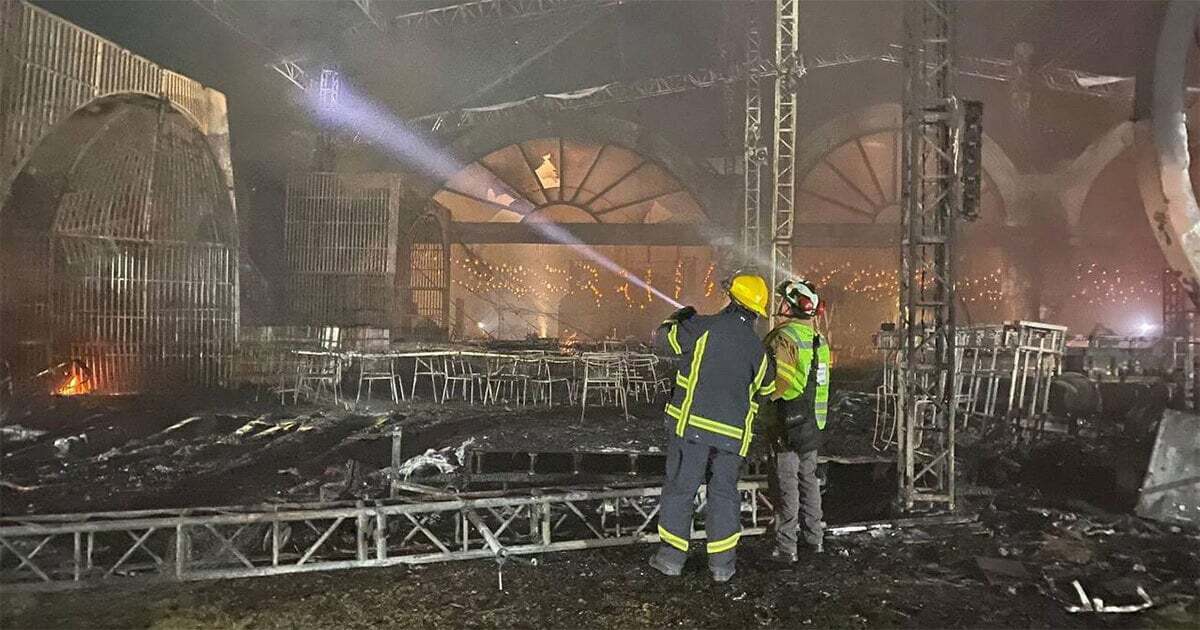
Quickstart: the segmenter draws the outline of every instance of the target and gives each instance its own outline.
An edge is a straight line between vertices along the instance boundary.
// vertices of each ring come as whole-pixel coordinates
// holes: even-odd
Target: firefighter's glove
[[[679,323],[686,321],[696,314],[696,309],[691,306],[685,306],[671,314],[666,321],[673,321]]]

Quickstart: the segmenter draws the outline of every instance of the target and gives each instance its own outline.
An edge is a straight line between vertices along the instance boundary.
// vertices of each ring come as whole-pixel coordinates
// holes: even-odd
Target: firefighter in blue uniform
[[[681,575],[692,533],[694,502],[698,488],[707,481],[705,527],[709,568],[715,582],[729,581],[736,569],[736,548],[740,534],[740,494],[737,488],[740,467],[751,443],[753,423],[759,407],[755,397],[771,394],[776,379],[773,362],[753,328],[756,318],[766,316],[770,295],[765,282],[761,276],[738,274],[726,285],[731,302],[720,313],[699,317],[691,306],[673,313],[655,333],[659,351],[676,358],[678,368],[673,396],[665,409],[668,434],[666,476],[661,497],[658,530],[662,543],[649,564],[666,575]]]

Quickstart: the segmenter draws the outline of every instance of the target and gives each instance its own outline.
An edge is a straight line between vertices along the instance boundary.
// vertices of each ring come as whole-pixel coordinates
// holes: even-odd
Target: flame
[[[80,368],[78,364],[73,363],[68,369],[66,381],[55,390],[55,395],[68,396],[86,394],[91,392],[93,388],[89,374],[85,374]]]

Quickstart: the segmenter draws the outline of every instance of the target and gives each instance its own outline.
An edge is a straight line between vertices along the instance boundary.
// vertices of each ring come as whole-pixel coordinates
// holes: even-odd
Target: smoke
[[[321,127],[367,138],[385,151],[411,168],[436,181],[446,181],[468,167],[411,130],[393,114],[357,94],[343,80],[334,105],[321,104],[315,89],[306,92],[306,104]],[[683,307],[680,303],[577,238],[556,224],[537,221],[525,221],[526,225],[539,232],[550,241],[567,246],[586,258],[612,272],[627,277],[629,281],[675,308]],[[454,182],[457,189],[480,198],[490,198],[504,193],[515,200],[507,206],[515,212],[528,217],[537,207],[520,193],[489,173],[478,177]]]

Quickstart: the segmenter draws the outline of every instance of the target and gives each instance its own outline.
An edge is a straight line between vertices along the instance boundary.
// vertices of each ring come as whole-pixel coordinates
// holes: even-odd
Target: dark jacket
[[[745,456],[753,434],[753,423],[758,411],[756,397],[769,394],[774,390],[775,374],[774,363],[753,329],[754,315],[739,306],[732,304],[719,313],[707,316],[689,315],[686,311],[678,312],[662,324],[655,336],[659,351],[676,359],[678,369],[673,396],[666,408],[668,428],[677,436]]]

